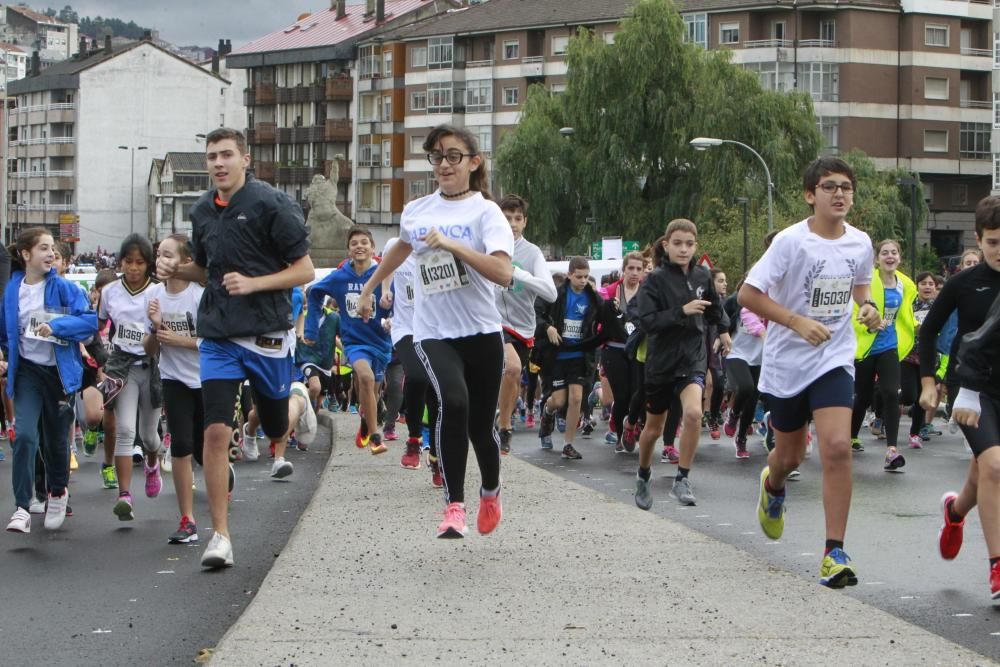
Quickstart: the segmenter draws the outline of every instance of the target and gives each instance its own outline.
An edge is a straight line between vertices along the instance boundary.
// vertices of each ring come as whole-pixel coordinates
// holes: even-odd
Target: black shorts
[[[983,392],[979,392],[981,413],[978,427],[959,425],[976,459],[988,449],[992,447],[1000,446],[1000,401]]]
[[[677,399],[686,387],[693,384],[697,385],[704,389],[705,383],[705,375],[698,374],[690,376],[677,378],[670,382],[652,384],[646,383],[644,387],[645,393],[645,405],[647,413],[658,415],[667,412],[672,402]]]
[[[511,344],[513,347],[520,361],[522,368],[527,368],[530,354],[532,349],[524,340],[519,337],[512,334],[505,329],[503,331],[503,340],[504,344]]]
[[[204,407],[201,388],[194,389],[177,380],[163,379],[162,384],[164,402],[166,409],[167,428],[171,435],[170,451],[173,457],[181,457],[193,455],[197,463],[203,464],[204,421],[203,417]]]
[[[565,389],[570,385],[588,386],[589,382],[587,370],[588,366],[586,358],[582,357],[576,358],[564,359],[557,359],[553,365],[550,382],[552,391],[557,391]]]
[[[223,379],[221,380],[203,380],[202,385],[202,394],[204,405],[204,424],[206,428],[213,424],[221,423],[233,428],[237,428],[242,395],[243,380]],[[288,431],[288,410],[289,396],[275,399],[264,396],[261,392],[254,392],[253,399],[262,429],[270,439],[279,439]]]
[[[807,423],[816,410],[833,407],[843,407],[853,409],[854,401],[854,380],[847,369],[840,367],[827,372],[796,395],[785,398],[776,397],[769,394],[764,395],[769,404],[771,422],[774,429],[784,433],[791,433],[799,430]]]
[[[85,361],[83,364],[83,369],[81,391],[88,388],[97,386],[98,382],[98,369]]]

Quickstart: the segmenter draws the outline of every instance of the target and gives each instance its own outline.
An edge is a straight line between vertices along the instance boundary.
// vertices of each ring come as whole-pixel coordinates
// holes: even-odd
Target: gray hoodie
[[[550,303],[555,301],[557,294],[555,286],[540,249],[522,237],[515,240],[513,257],[514,275],[512,286],[506,288],[498,287],[496,291],[496,303],[504,328],[512,330],[525,339],[533,338],[535,330],[535,318],[534,303],[537,296]]]

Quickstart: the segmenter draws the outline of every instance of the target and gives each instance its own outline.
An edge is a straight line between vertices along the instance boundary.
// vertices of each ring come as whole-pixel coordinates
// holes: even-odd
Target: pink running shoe
[[[664,447],[661,459],[662,463],[679,464],[679,451],[672,445]]]
[[[922,438],[918,435],[910,435],[909,438],[909,447],[913,449],[922,449]]]
[[[478,532],[482,535],[487,535],[494,531],[502,519],[502,506],[499,495],[491,497],[480,496],[480,504],[477,516],[477,526]]]
[[[437,537],[440,538],[450,539],[463,538],[467,532],[466,523],[466,513],[464,504],[460,503],[449,503],[444,510],[444,519],[439,525],[437,531]]]
[[[162,488],[162,478],[161,478],[159,462],[157,461],[156,465],[152,468],[144,463],[145,481],[145,492],[147,497],[154,498],[158,496]]]
[[[407,469],[418,470],[420,467],[420,453],[421,443],[419,439],[415,438],[408,438],[406,444],[406,448],[404,453],[401,458],[401,466]]]
[[[386,441],[394,441],[399,440],[394,427],[391,424],[389,428],[384,428],[383,433],[383,439]]]
[[[533,414],[529,413],[526,417],[525,423],[526,427],[530,429],[535,427],[535,418]]]
[[[733,421],[732,416],[730,418],[726,419],[723,425],[723,430],[727,437],[734,437],[736,433],[738,426],[738,421]]]

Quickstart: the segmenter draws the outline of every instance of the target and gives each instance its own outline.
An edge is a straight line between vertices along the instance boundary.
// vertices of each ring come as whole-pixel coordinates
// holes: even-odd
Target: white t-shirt
[[[760,366],[762,361],[764,341],[763,337],[753,335],[746,327],[741,317],[742,309],[736,316],[738,320],[736,333],[733,337],[731,350],[726,359],[741,359],[749,366]]]
[[[112,347],[136,355],[145,355],[143,339],[147,332],[146,293],[155,283],[150,280],[138,291],[132,294],[126,286],[123,277],[103,287],[98,316],[100,320],[111,320],[114,326],[112,339]]]
[[[391,322],[390,337],[394,347],[402,338],[413,334],[413,322],[415,291],[414,276],[416,265],[414,254],[412,253],[396,270],[393,275],[393,314]],[[393,237],[386,244],[382,254],[387,254],[392,247],[399,241],[398,237]]]
[[[825,239],[811,232],[808,218],[780,232],[764,255],[751,270],[746,282],[795,313],[819,321],[831,330],[831,339],[815,348],[792,330],[776,322],[770,323],[765,341],[759,387],[761,392],[784,398],[795,396],[822,375],[836,368],[845,368],[853,379],[856,339],[851,322],[853,302],[852,291],[854,286],[870,284],[872,279],[874,250],[867,234],[845,223],[845,233],[836,240]]]
[[[480,193],[459,201],[446,200],[437,192],[413,201],[404,208],[400,225],[400,240],[412,246],[415,264],[414,275],[415,294],[413,328],[414,340],[458,338],[501,331],[501,319],[495,303],[494,283],[457,259],[449,252],[430,249],[421,239],[433,228],[478,252],[489,254],[500,251],[512,258],[514,242],[510,226],[497,204],[484,198]]]
[[[34,333],[34,329],[42,323],[60,315],[46,312],[44,302],[45,279],[30,286],[26,281],[22,281],[19,291],[19,333],[18,348],[19,356],[40,365],[51,366],[56,364],[54,344],[55,338],[43,339]],[[67,344],[64,340],[57,344]]]
[[[196,338],[197,312],[204,288],[192,281],[185,289],[176,294],[168,293],[165,284],[157,284],[146,290],[146,304],[154,299],[158,300],[163,325],[181,336]],[[178,381],[193,389],[200,388],[200,358],[198,350],[167,345],[160,345],[159,369],[162,378]],[[153,324],[147,317],[147,328],[151,335],[155,335]]]

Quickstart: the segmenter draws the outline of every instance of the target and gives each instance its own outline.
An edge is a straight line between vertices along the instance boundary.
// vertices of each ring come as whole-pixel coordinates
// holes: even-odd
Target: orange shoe
[[[477,516],[477,528],[480,534],[485,535],[489,534],[494,531],[499,524],[502,518],[502,507],[498,491],[496,496],[491,497],[481,496],[479,510]]]

